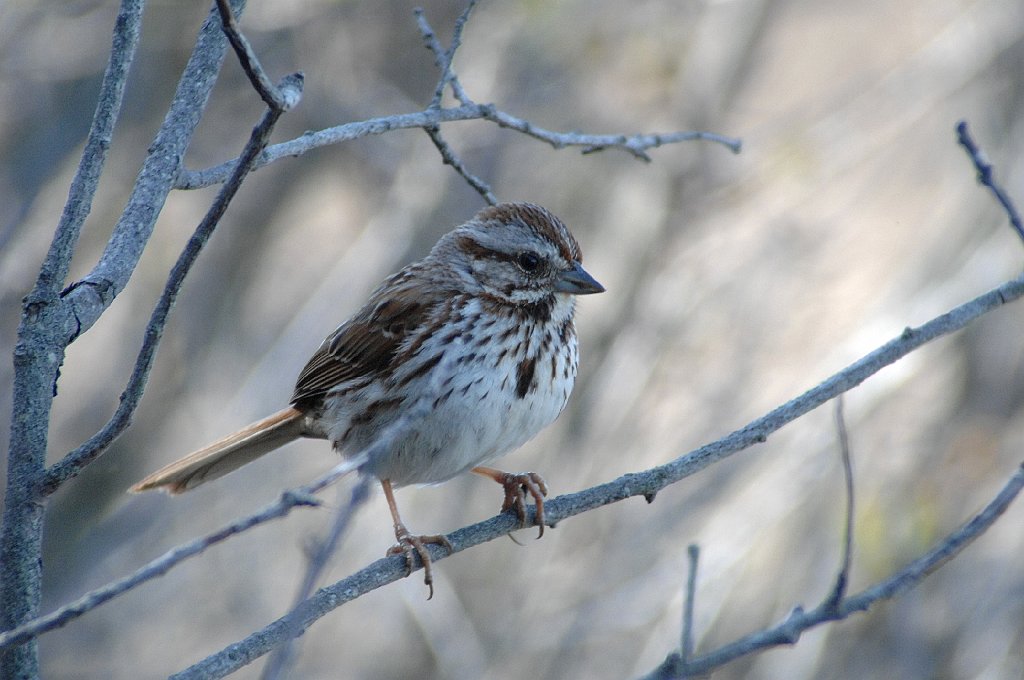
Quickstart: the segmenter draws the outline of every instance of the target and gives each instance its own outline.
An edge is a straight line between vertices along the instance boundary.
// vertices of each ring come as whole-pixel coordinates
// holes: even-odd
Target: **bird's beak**
[[[575,262],[572,268],[561,272],[558,277],[555,284],[555,291],[575,295],[591,294],[604,292],[605,288],[583,269],[581,264]]]

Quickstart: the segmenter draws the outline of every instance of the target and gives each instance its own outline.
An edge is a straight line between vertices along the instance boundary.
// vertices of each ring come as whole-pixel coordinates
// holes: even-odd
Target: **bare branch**
[[[279,500],[256,513],[233,522],[220,529],[171,550],[127,576],[92,591],[51,613],[0,634],[0,648],[20,644],[41,634],[61,627],[86,613],[144,583],[166,573],[176,565],[237,534],[269,521],[285,516],[295,507],[317,507],[321,503],[310,495],[288,491],[282,494]]]
[[[285,111],[297,105],[297,100],[290,100],[289,96],[295,92],[291,89],[282,89],[275,85],[263,68],[250,44],[238,27],[234,14],[227,0],[217,0],[216,4],[221,17],[222,28],[238,57],[242,67],[254,88],[271,110]]]
[[[327,472],[305,485],[283,492],[277,501],[248,516],[237,520],[211,533],[171,550],[128,576],[92,591],[75,601],[47,615],[22,624],[16,628],[0,634],[0,650],[20,643],[57,628],[145,582],[165,573],[178,564],[202,552],[209,547],[246,530],[289,514],[295,507],[319,507],[320,501],[315,498],[316,494],[357,469],[369,459],[392,446],[395,438],[417,420],[421,419],[428,413],[434,397],[428,392],[413,406],[405,411],[404,415],[386,428],[368,448],[343,461]],[[314,581],[317,576],[314,572],[307,580]],[[305,627],[297,630],[291,628],[297,636]],[[431,394],[436,394],[438,390],[436,385]]]
[[[142,21],[143,0],[122,0],[115,26],[109,60],[97,99],[97,106],[78,168],[70,187],[68,200],[65,206],[49,251],[40,271],[40,278],[37,282],[37,294],[43,290],[55,295],[61,288],[67,276],[69,264],[83,224],[91,209],[92,203],[109,150],[115,124],[120,112],[129,71],[137,49]]]
[[[0,627],[11,628],[37,615],[41,604],[43,506],[35,500],[38,482],[45,468],[51,407],[68,335],[79,332],[68,309],[57,296],[68,274],[73,252],[91,207],[110,146],[114,127],[121,109],[127,76],[139,42],[143,4],[141,0],[123,0],[116,17],[109,60],[101,83],[96,109],[62,215],[32,291],[25,297],[14,355],[13,405],[17,412],[11,417],[2,528],[0,532]],[[37,647],[31,644],[0,654],[0,677],[38,677]]]
[[[414,12],[427,48],[431,50],[435,58],[435,64],[441,69],[441,75],[436,86],[434,94],[427,111],[440,109],[445,87],[450,83],[455,96],[463,105],[473,105],[472,101],[465,92],[452,69],[454,55],[460,45],[463,29],[477,1],[471,0],[456,22],[451,44],[448,49],[444,50],[428,22],[422,9],[417,7]],[[440,153],[445,164],[454,168],[481,197],[490,205],[497,205],[497,200],[488,184],[468,170],[441,134],[439,125],[424,125],[424,129]]]
[[[148,241],[164,202],[182,168],[182,161],[217,77],[227,46],[217,13],[212,10],[204,23],[191,56],[183,72],[167,115],[150,148],[124,210],[98,263],[86,277],[70,286],[62,294],[62,308],[68,317],[63,329],[68,344],[91,327],[128,282]],[[244,4],[243,0],[234,0],[236,15]],[[237,159],[225,173],[224,179],[228,179]]]
[[[352,491],[349,502],[340,508],[328,536],[323,540],[311,559],[306,575],[297,595],[294,607],[285,618],[288,620],[288,639],[270,658],[262,674],[263,680],[275,680],[281,676],[290,664],[294,640],[302,633],[303,629],[296,613],[299,605],[309,597],[332,556],[336,551],[356,512],[367,501],[372,478],[363,474]]]
[[[824,600],[826,604],[835,607],[844,598],[848,586],[852,555],[852,550],[854,515],[854,484],[848,432],[845,421],[842,395],[836,398],[835,411],[835,416],[841,459],[843,464],[846,498],[844,533],[842,551],[841,564],[831,595]]]
[[[578,492],[557,497],[545,503],[545,522],[550,526],[570,517],[635,496],[650,497],[667,486],[693,474],[734,453],[766,440],[771,433],[862,382],[875,373],[932,340],[960,329],[978,317],[1024,295],[1024,275],[1006,283],[914,329],[906,328],[902,334],[801,395],[727,436],[692,451],[664,465],[636,473],[630,473],[610,482]],[[295,610],[306,628],[321,617],[348,602],[407,575],[405,560],[400,556],[382,558],[350,576],[320,590]],[[175,675],[177,679],[222,677],[267,653],[287,639],[290,629],[282,618]],[[446,535],[453,549],[449,552],[435,545],[427,546],[434,563],[459,552],[506,535],[520,527],[518,519],[510,514],[503,514]],[[799,631],[805,614],[801,609],[790,618],[797,622],[780,627],[780,631]],[[845,600],[840,605],[841,612],[861,601],[862,594]],[[536,523],[531,507],[527,525]],[[700,657],[693,663],[703,663],[707,657]],[[859,608],[870,606],[871,600]],[[1024,472],[1017,475],[1024,481]]]
[[[742,144],[740,140],[708,132],[677,132],[661,134],[615,135],[590,135],[578,133],[561,133],[548,130],[501,111],[489,104],[465,104],[452,108],[429,109],[414,113],[400,114],[340,125],[315,132],[308,132],[293,140],[269,146],[257,161],[255,169],[285,157],[297,157],[317,148],[368,136],[382,134],[397,129],[422,128],[449,122],[485,119],[505,128],[513,129],[545,142],[557,149],[578,146],[589,152],[611,148],[620,148],[643,160],[650,160],[645,150],[686,141],[703,140],[718,143],[738,154]],[[231,161],[203,170],[182,172],[174,186],[179,189],[199,189],[219,183],[226,179],[232,165]]]
[[[644,676],[645,680],[663,680],[704,675],[733,660],[770,647],[795,644],[804,631],[827,622],[844,619],[857,612],[865,611],[878,602],[895,597],[913,587],[955,556],[988,529],[1005,511],[1024,487],[1024,465],[1018,467],[1003,488],[987,506],[959,529],[951,533],[931,550],[891,577],[837,603],[827,600],[809,612],[797,606],[784,621],[772,627],[750,634],[711,653],[698,657],[683,665],[677,654],[670,655],[657,669]]]
[[[633,496],[651,497],[664,487],[701,470],[716,461],[766,439],[769,434],[835,396],[854,387],[869,376],[937,337],[959,330],[978,317],[1024,295],[1024,276],[1009,282],[914,329],[906,329],[903,334],[793,400],[722,439],[699,448],[663,466],[625,475],[608,483],[553,499],[545,504],[548,524]],[[311,497],[362,462],[357,460],[344,463],[306,486],[284,493],[279,501],[212,534],[175,549],[126,578],[92,592],[60,610],[0,635],[0,648],[13,645],[60,626],[141,583],[162,574],[181,561],[238,532],[288,513],[292,507],[317,504]],[[361,595],[406,576],[406,561],[399,555],[378,560],[362,570],[320,591],[296,608],[303,630],[328,612]],[[183,672],[180,677],[219,677],[258,658],[288,638],[292,629],[280,619],[250,637],[211,656]],[[518,519],[507,513],[448,534],[453,554],[500,537],[518,529]],[[428,546],[433,561],[440,561],[450,554],[436,546]],[[901,576],[895,584],[910,587],[909,576]],[[845,611],[856,598],[846,598],[839,607]]]
[[[302,88],[302,75],[294,74],[284,78],[280,86],[283,95],[281,108],[270,108],[253,131],[228,182],[224,184],[210,208],[192,235],[171,271],[162,293],[147,325],[144,341],[125,390],[114,414],[104,427],[91,438],[49,469],[40,490],[45,495],[52,493],[66,480],[76,475],[103,452],[128,426],[145,388],[163,332],[166,321],[185,279],[253,165],[255,159],[266,145],[274,125],[290,104],[299,101]]]
[[[697,572],[700,550],[698,544],[690,544],[687,549],[688,557],[688,575],[687,579],[683,612],[683,620],[680,650],[681,657],[684,663],[692,657],[694,649],[693,619],[695,605]]]
[[[965,149],[976,169],[978,182],[989,188],[1003,207],[1008,216],[1011,224],[1019,236],[1024,240],[1024,224],[1010,196],[994,178],[993,167],[987,160],[985,154],[975,143],[970,135],[966,121],[960,121],[956,127],[958,143]]]
[[[461,38],[464,27],[472,11],[476,4],[476,0],[472,0],[467,6],[455,23],[452,42],[448,50],[444,50],[426,19],[422,8],[415,8],[414,13],[426,46],[434,55],[436,64],[442,72],[431,103],[430,108],[440,108],[445,86],[450,84],[454,95],[459,102],[465,105],[473,103],[461,85],[457,77],[452,71],[452,64],[455,52],[461,44]]]
[[[453,167],[480,196],[490,205],[496,205],[498,201],[488,184],[469,171],[441,135],[439,126],[428,126],[424,129],[440,153],[444,164]]]
[[[277,500],[252,514],[234,521],[215,531],[173,549],[123,578],[89,592],[77,600],[51,613],[28,622],[18,627],[0,634],[0,649],[19,644],[41,634],[60,627],[112,599],[152,579],[164,574],[180,563],[237,534],[288,514],[296,507],[318,507],[322,504],[314,495],[357,469],[366,459],[366,455],[358,455],[340,463],[330,470],[306,485],[284,491]]]

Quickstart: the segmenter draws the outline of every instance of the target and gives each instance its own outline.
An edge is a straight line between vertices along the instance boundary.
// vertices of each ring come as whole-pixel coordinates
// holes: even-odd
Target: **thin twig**
[[[1024,295],[1024,275],[953,309],[915,329],[907,328],[902,334],[801,395],[727,436],[688,453],[664,465],[641,472],[627,474],[613,481],[546,501],[545,514],[549,525],[596,508],[636,496],[647,497],[721,459],[761,442],[778,429],[859,384],[875,373],[932,340],[961,329],[980,316]],[[406,576],[406,562],[400,555],[379,560],[350,576],[320,590],[298,608],[305,628],[338,607],[367,593]],[[222,677],[264,655],[285,639],[288,631],[281,618],[244,639],[213,654],[175,676],[180,679]],[[438,546],[427,546],[433,562],[438,562],[451,555],[506,535],[519,527],[518,519],[509,514],[503,514],[446,535],[453,548],[450,553]],[[527,519],[527,525],[533,525],[532,513]],[[848,597],[841,606],[857,600]]]
[[[260,63],[258,58],[247,39],[238,27],[234,14],[227,0],[215,0],[221,17],[222,28],[239,59],[240,64],[254,88],[270,109],[284,111],[292,107],[296,102],[289,102],[287,97],[289,93],[281,90],[274,84]]]
[[[146,582],[164,574],[180,563],[233,536],[265,523],[285,516],[298,507],[318,507],[322,504],[314,495],[356,469],[366,460],[366,455],[358,455],[339,464],[327,472],[305,485],[282,492],[276,501],[247,516],[234,521],[217,530],[172,549],[125,577],[89,592],[78,599],[47,615],[35,619],[9,631],[0,633],[0,649],[17,644],[62,626],[110,600]]]
[[[473,104],[457,77],[452,71],[452,64],[455,52],[461,44],[461,38],[464,27],[478,0],[471,0],[455,22],[452,41],[448,51],[443,48],[425,17],[424,11],[420,7],[413,10],[426,46],[434,54],[435,62],[442,72],[429,108],[436,108],[440,107],[445,86],[450,84],[453,94],[461,104]]]
[[[651,160],[646,151],[665,145],[697,140],[711,141],[725,146],[735,153],[740,153],[742,144],[741,140],[709,132],[697,131],[677,132],[658,134],[612,135],[588,135],[572,133],[558,133],[538,127],[527,121],[501,111],[491,105],[484,107],[485,118],[505,128],[514,129],[534,138],[548,143],[556,149],[572,146],[582,146],[584,154],[615,148],[623,149],[639,159],[646,161]]]
[[[403,415],[384,429],[368,447],[341,462],[309,483],[283,492],[276,501],[250,515],[234,521],[218,530],[171,550],[130,575],[88,593],[77,600],[45,616],[37,618],[9,631],[0,634],[0,649],[17,644],[59,627],[133,588],[166,572],[181,562],[202,552],[209,547],[253,527],[284,516],[297,507],[318,507],[321,503],[314,495],[393,447],[396,439],[429,414],[433,402],[441,387],[440,376],[448,373],[443,370],[437,372],[430,388]],[[307,584],[315,582],[329,555],[326,551],[312,562],[306,580]],[[364,492],[358,490],[353,493],[352,514],[362,501]],[[458,352],[449,352],[444,361],[451,370]],[[306,584],[299,593],[308,596]],[[342,524],[335,528],[342,532],[346,525]],[[300,634],[305,626],[294,632]],[[462,343],[457,338],[452,344]]]
[[[163,204],[183,166],[182,161],[216,80],[228,43],[224,36],[216,9],[211,8],[197,39],[195,47],[182,73],[169,109],[151,145],[133,186],[127,203],[98,262],[86,276],[71,285],[61,293],[62,313],[68,318],[60,329],[67,345],[92,327],[117,296],[127,285],[146,247]],[[233,0],[236,14],[241,11],[245,0]],[[224,181],[229,177],[236,161],[225,169]]]
[[[72,255],[84,222],[89,213],[111,144],[114,127],[120,112],[130,67],[136,52],[140,35],[144,0],[123,0],[116,20],[109,60],[97,99],[97,106],[78,168],[70,186],[69,195],[59,222],[53,242],[41,269],[37,288],[41,285],[54,294],[62,288],[67,275]]]
[[[40,489],[42,495],[50,495],[66,480],[77,475],[82,469],[109,447],[112,442],[128,427],[146,386],[167,319],[185,279],[258,156],[266,144],[274,125],[287,108],[270,107],[253,130],[249,140],[228,182],[222,187],[213,203],[189,240],[171,271],[161,295],[147,325],[143,343],[128,382],[115,413],[99,432],[48,469]],[[284,97],[286,102],[295,102],[301,96],[302,78],[299,73],[284,77],[280,86],[282,90],[291,92]]]
[[[992,165],[988,162],[984,153],[976,144],[969,133],[967,122],[962,120],[956,125],[957,139],[959,144],[964,147],[976,170],[978,182],[990,189],[1005,210],[1011,224],[1020,238],[1024,239],[1024,224],[1019,213],[1009,195],[995,179]]]
[[[444,164],[453,167],[459,175],[463,177],[470,186],[490,205],[496,205],[498,201],[488,184],[468,170],[441,135],[439,126],[428,126],[423,128],[440,153]]]
[[[335,516],[335,520],[328,535],[321,543],[312,557],[303,582],[299,590],[292,610],[287,617],[289,630],[287,639],[270,658],[261,676],[265,680],[276,680],[283,675],[290,664],[295,639],[302,633],[303,629],[296,613],[298,606],[310,596],[331,557],[336,551],[356,512],[367,501],[372,478],[363,474],[352,491],[349,502],[341,507]]]
[[[33,620],[12,630],[0,633],[0,648],[20,644],[41,634],[61,627],[75,619],[126,592],[165,573],[178,564],[235,535],[272,520],[285,516],[295,507],[315,507],[319,505],[319,501],[307,494],[284,492],[276,502],[253,514],[235,521],[213,532],[170,550],[127,576],[92,591],[51,613]]]
[[[854,595],[846,597],[833,606],[827,601],[808,612],[797,606],[780,624],[743,637],[710,653],[691,660],[682,673],[678,663],[678,654],[672,654],[656,669],[644,677],[644,680],[664,680],[706,674],[733,660],[770,647],[795,644],[804,631],[830,621],[842,620],[857,612],[865,611],[878,602],[893,598],[915,586],[955,556],[986,531],[1005,511],[1024,487],[1024,464],[1014,473],[993,500],[979,513],[961,527],[944,538],[932,549],[892,576]]]
[[[436,109],[376,118],[341,125],[306,134],[292,140],[269,146],[257,161],[254,170],[282,158],[300,156],[314,149],[368,136],[382,134],[397,129],[421,128],[448,122],[486,119],[504,128],[516,130],[559,149],[570,147],[581,147],[592,152],[600,149],[617,148],[625,150],[638,158],[649,160],[646,150],[670,144],[695,140],[709,141],[723,145],[738,154],[742,145],[741,140],[713,133],[696,131],[657,134],[617,135],[592,135],[576,133],[561,133],[548,130],[499,110],[492,104],[465,104],[457,107]],[[225,181],[234,162],[230,161],[204,170],[181,172],[177,178],[175,189],[195,189],[207,187]]]
[[[854,521],[854,485],[849,438],[844,416],[844,404],[843,395],[836,397],[835,410],[835,417],[840,454],[843,465],[846,497],[845,520],[841,564],[832,592],[825,600],[825,605],[835,607],[844,597],[848,588],[849,574],[852,558],[853,527]]]
[[[454,55],[461,43],[463,29],[477,1],[471,0],[456,21],[451,44],[447,50],[443,50],[421,7],[414,10],[418,25],[427,47],[434,55],[436,64],[441,72],[434,94],[427,110],[431,111],[440,109],[445,87],[450,83],[455,96],[463,105],[474,104],[463,89],[452,69]],[[471,172],[468,169],[441,134],[439,125],[433,124],[422,127],[442,156],[443,163],[452,167],[490,205],[497,205],[497,200],[488,184]]]
[[[697,572],[700,550],[698,544],[690,544],[687,549],[688,559],[688,573],[683,613],[681,646],[680,650],[682,663],[686,664],[693,655],[694,645],[693,621],[695,604]]]

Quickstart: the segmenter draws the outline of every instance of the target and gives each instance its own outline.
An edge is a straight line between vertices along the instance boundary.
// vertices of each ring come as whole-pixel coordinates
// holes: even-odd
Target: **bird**
[[[177,495],[226,474],[298,438],[326,439],[346,459],[362,455],[357,470],[379,480],[391,514],[397,543],[387,553],[404,555],[411,575],[417,555],[425,571],[424,580],[433,596],[431,561],[426,545],[438,544],[451,551],[451,543],[442,535],[413,535],[400,517],[393,490],[401,486],[439,484],[470,470],[502,484],[505,494],[501,511],[513,511],[525,527],[528,494],[534,502],[538,537],[543,536],[546,483],[538,473],[508,473],[485,464],[523,445],[555,420],[567,404],[577,374],[579,355],[574,319],[577,296],[604,292],[604,287],[583,268],[580,245],[564,223],[546,208],[520,201],[489,206],[441,237],[426,256],[385,279],[364,305],[325,338],[298,376],[289,406],[206,446],[144,478],[129,490],[136,493],[158,488]]]

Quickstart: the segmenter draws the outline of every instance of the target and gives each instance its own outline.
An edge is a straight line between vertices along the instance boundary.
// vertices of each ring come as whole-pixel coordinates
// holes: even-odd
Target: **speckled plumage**
[[[151,475],[132,489],[165,488],[175,494],[224,474],[298,437],[326,438],[345,456],[354,457],[380,440],[388,444],[360,466],[360,472],[380,478],[391,504],[400,543],[413,542],[398,518],[390,487],[443,482],[520,446],[553,421],[565,407],[577,374],[578,346],[573,320],[576,295],[604,291],[582,268],[579,244],[561,221],[545,209],[525,202],[489,207],[442,237],[427,256],[386,279],[363,307],[326,338],[299,376],[289,408],[251,425]],[[527,487],[540,506],[544,485],[536,475],[510,476],[489,468],[476,469],[506,486],[506,507],[525,502],[510,489]],[[420,556],[427,562],[426,552],[417,545]]]
[[[292,404],[299,410],[316,413],[317,435],[330,439],[343,454],[353,455],[369,447],[380,433],[423,397],[434,402],[428,414],[407,424],[388,453],[368,462],[367,471],[396,485],[441,482],[520,446],[555,419],[567,402],[577,371],[578,357],[573,294],[553,290],[557,276],[580,262],[579,245],[560,221],[542,208],[519,203],[489,209],[442,238],[427,257],[410,265],[388,279],[372,295],[367,304],[326,339],[298,379]],[[535,252],[543,263],[529,276],[515,260],[524,252]]]

